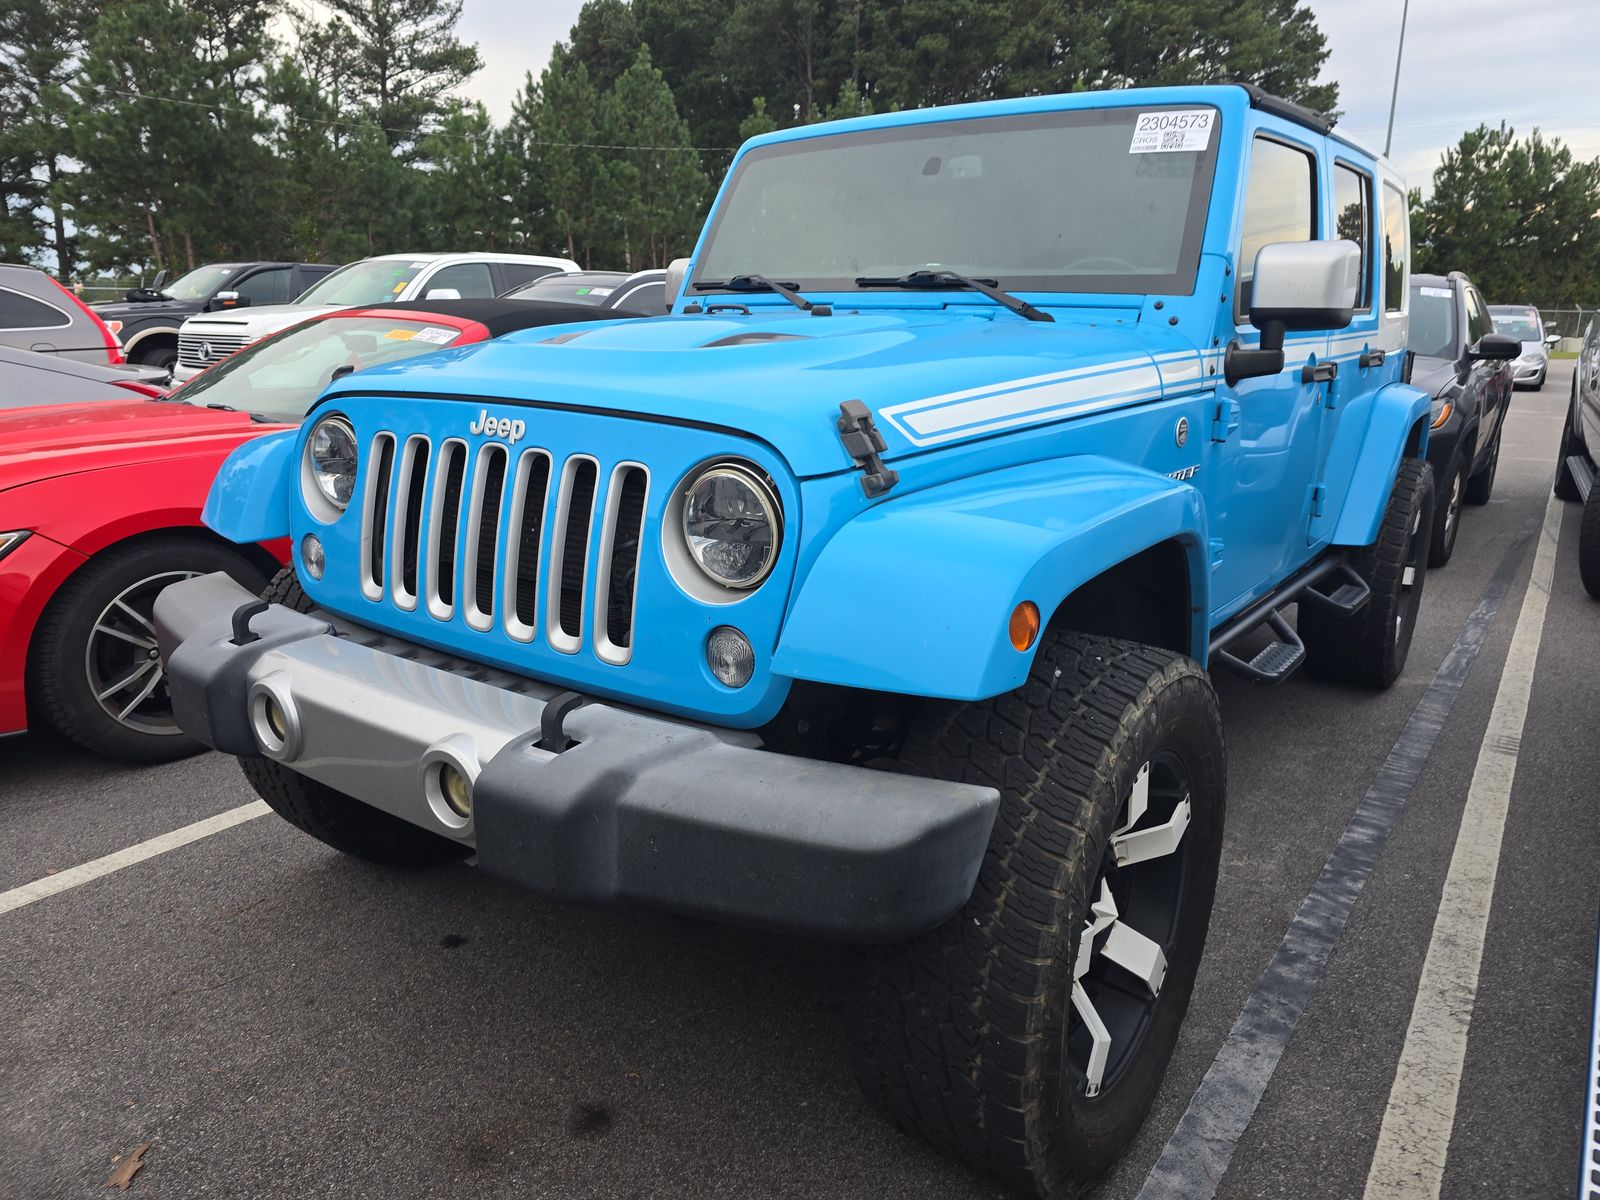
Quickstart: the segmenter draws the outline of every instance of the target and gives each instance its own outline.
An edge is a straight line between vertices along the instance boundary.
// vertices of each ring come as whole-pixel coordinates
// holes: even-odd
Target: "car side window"
[[[493,298],[496,293],[489,266],[484,263],[463,263],[444,267],[434,274],[424,285],[420,298],[425,299],[432,292],[439,289],[455,289],[461,298]]]
[[[1315,205],[1315,160],[1309,152],[1260,134],[1254,140],[1248,176],[1242,237],[1237,263],[1239,283],[1236,293],[1236,319],[1243,321],[1248,311],[1256,255],[1263,246],[1278,242],[1308,241],[1316,238]]]
[[[1335,207],[1335,234],[1337,238],[1354,242],[1360,247],[1360,286],[1358,311],[1370,311],[1372,304],[1372,180],[1370,176],[1342,163],[1336,163],[1334,173]]]
[[[0,328],[11,329],[42,329],[67,327],[73,322],[71,316],[60,308],[7,289],[0,288]]]
[[[559,272],[559,269],[551,266],[516,262],[503,262],[496,264],[502,281],[502,294],[523,286],[545,276]]]
[[[242,298],[248,299],[253,306],[288,303],[294,298],[292,266],[261,271],[250,275],[233,286],[231,290],[236,290]]]
[[[1467,342],[1469,346],[1476,345],[1481,337],[1493,331],[1492,321],[1482,300],[1476,289],[1469,287],[1466,291],[1467,315]]]
[[[1386,312],[1393,313],[1404,311],[1409,273],[1409,223],[1406,196],[1397,186],[1386,183],[1384,187],[1383,216],[1385,299]]]

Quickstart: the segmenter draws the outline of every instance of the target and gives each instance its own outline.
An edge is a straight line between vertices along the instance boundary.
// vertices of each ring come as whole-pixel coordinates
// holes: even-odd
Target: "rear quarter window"
[[[72,321],[70,314],[55,306],[6,288],[0,288],[0,329],[38,329],[63,328],[71,325]]]

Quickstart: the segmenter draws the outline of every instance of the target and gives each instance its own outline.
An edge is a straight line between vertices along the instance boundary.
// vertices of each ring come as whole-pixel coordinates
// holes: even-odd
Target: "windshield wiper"
[[[862,288],[895,287],[934,289],[949,287],[964,288],[980,292],[1021,316],[1032,321],[1054,322],[1053,317],[1018,297],[1000,289],[994,279],[971,278],[948,270],[918,270],[899,277],[857,277],[854,283]]]
[[[820,305],[807,299],[796,291],[794,284],[771,280],[760,274],[741,274],[724,281],[698,281],[693,286],[696,291],[713,291],[746,292],[769,291],[779,295],[798,308],[817,316],[831,315],[831,306]]]

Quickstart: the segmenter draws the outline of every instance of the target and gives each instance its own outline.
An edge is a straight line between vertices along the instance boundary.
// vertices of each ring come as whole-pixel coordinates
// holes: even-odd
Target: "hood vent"
[[[805,339],[800,335],[780,332],[762,331],[749,331],[723,337],[704,344],[702,348],[711,348]]]

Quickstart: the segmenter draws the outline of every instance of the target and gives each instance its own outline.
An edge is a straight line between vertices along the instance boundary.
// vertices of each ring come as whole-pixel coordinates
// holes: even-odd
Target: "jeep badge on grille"
[[[475,435],[504,438],[513,445],[523,437],[525,430],[525,422],[519,419],[501,418],[493,418],[488,415],[487,410],[480,410],[479,416],[469,427],[469,432]]]

